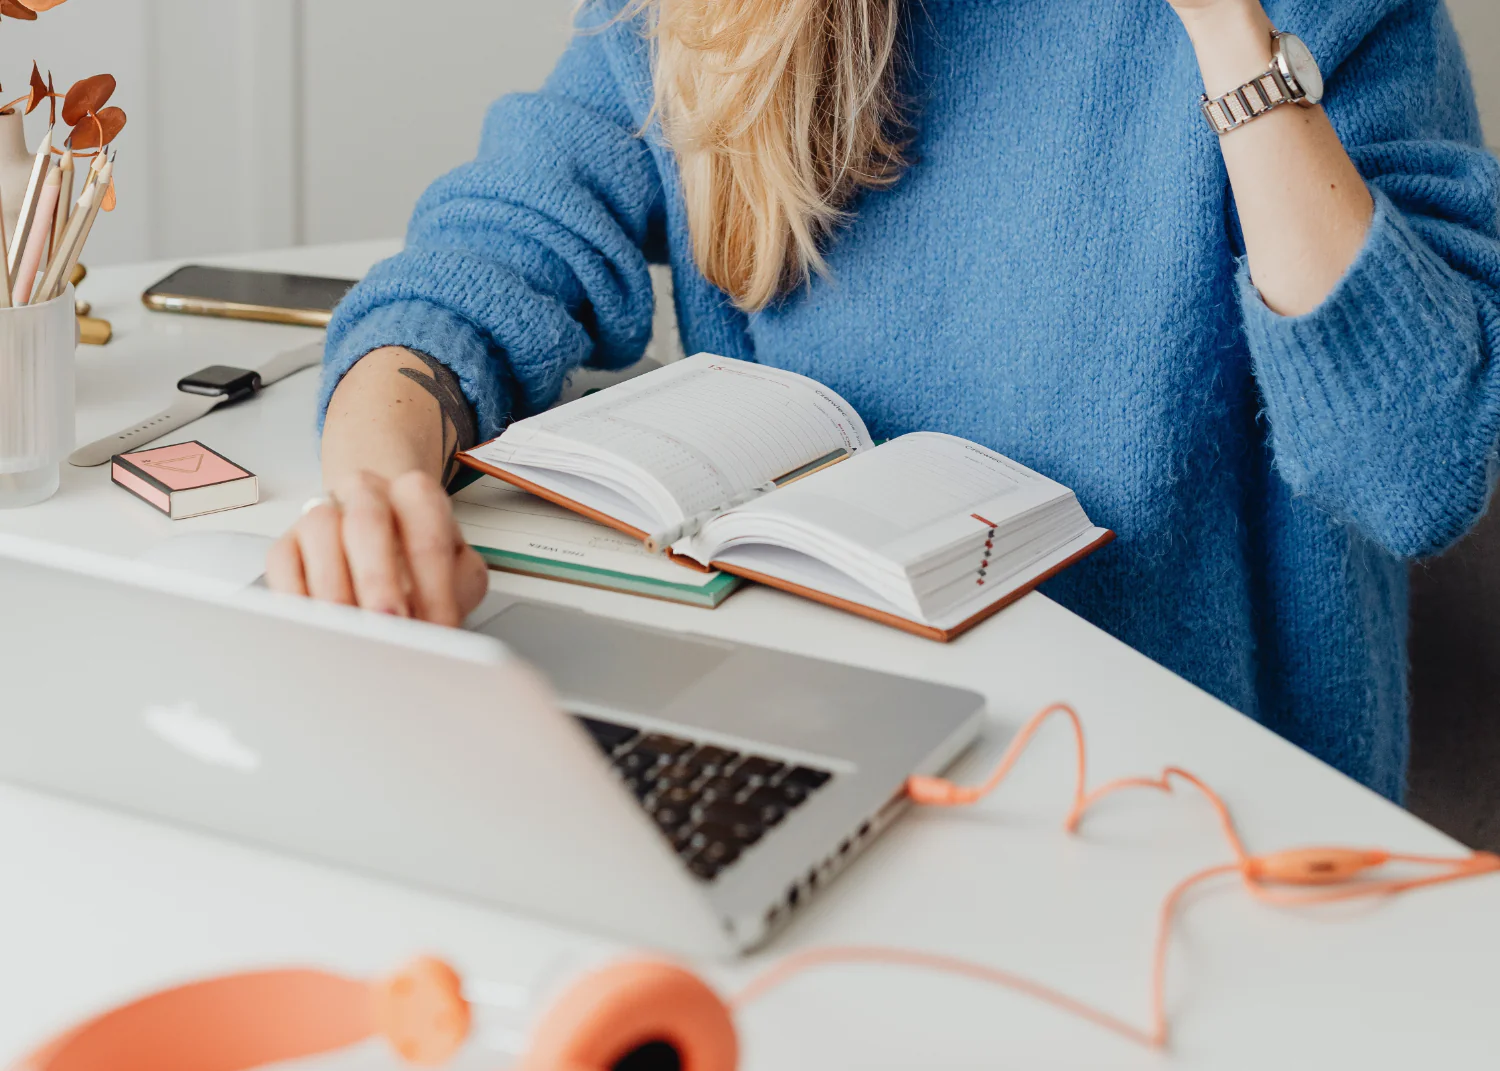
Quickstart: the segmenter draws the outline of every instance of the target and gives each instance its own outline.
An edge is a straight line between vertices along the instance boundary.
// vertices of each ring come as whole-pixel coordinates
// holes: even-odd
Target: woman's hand
[[[358,471],[336,489],[332,498],[310,510],[270,549],[267,578],[272,589],[455,627],[477,606],[487,590],[487,565],[462,537],[445,492],[431,475],[414,469],[392,480],[368,471]]]
[[[267,564],[267,582],[277,590],[458,627],[485,595],[488,580],[485,562],[464,542],[441,482],[462,439],[471,434],[472,419],[453,376],[436,361],[394,346],[377,350],[362,358],[341,381],[329,404],[322,444],[324,484],[330,499],[308,512],[272,547]]]

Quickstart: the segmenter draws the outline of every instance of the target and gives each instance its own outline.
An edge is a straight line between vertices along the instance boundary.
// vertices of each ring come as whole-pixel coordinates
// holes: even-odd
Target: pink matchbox
[[[196,440],[182,443],[113,456],[111,467],[112,481],[176,520],[252,504],[259,500],[257,477]]]

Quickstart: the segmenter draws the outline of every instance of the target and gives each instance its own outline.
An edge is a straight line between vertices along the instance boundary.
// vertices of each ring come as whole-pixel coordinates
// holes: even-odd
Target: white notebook
[[[713,608],[744,584],[741,579],[721,572],[686,569],[667,557],[648,553],[638,540],[501,481],[474,473],[479,478],[453,495],[453,511],[465,539],[493,568]]]
[[[678,559],[756,580],[937,639],[949,640],[1111,538],[1113,534],[1091,523],[1071,490],[989,449],[953,436],[918,431],[875,446],[857,412],[831,388],[794,373],[702,353],[511,425],[501,436],[460,456],[465,463],[666,550]]]

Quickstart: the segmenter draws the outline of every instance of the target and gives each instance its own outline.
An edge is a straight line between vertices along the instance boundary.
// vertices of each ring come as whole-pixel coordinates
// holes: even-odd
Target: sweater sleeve
[[[1325,303],[1305,317],[1281,317],[1265,305],[1241,264],[1240,296],[1251,355],[1268,419],[1276,466],[1289,485],[1400,558],[1432,555],[1459,539],[1484,511],[1493,483],[1500,419],[1500,166],[1482,147],[1469,79],[1458,41],[1441,0],[1391,3],[1330,78],[1326,108],[1375,199],[1375,215],[1364,249]]]
[[[454,370],[476,414],[481,440],[496,436],[507,422],[550,405],[568,371],[583,364],[607,368],[624,367],[639,358],[649,340],[655,305],[644,249],[662,225],[662,184],[651,155],[618,91],[607,53],[609,35],[630,29],[620,26],[579,32],[540,92],[502,97],[487,114],[477,159],[433,183],[414,210],[402,253],[377,265],[338,307],[329,328],[318,413],[319,424],[340,378],[364,355],[381,346],[399,345],[425,353]]]

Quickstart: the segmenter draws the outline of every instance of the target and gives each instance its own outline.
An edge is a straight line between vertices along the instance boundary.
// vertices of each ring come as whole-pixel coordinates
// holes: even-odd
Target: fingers
[[[361,607],[398,616],[411,616],[405,565],[394,512],[389,497],[389,484],[382,478],[365,471],[338,489],[341,512],[341,530],[344,556],[352,583],[354,600]],[[309,513],[309,519],[320,510]]]
[[[388,491],[412,584],[412,610],[415,616],[428,621],[449,626],[458,626],[468,611],[461,608],[457,589],[458,547],[463,546],[446,494],[434,479],[422,472],[412,471],[392,480]]]
[[[482,601],[489,589],[489,568],[486,562],[473,548],[463,541],[460,532],[457,561],[455,566],[456,578],[455,589],[461,619],[467,617]]]
[[[349,605],[355,605],[355,592],[346,560],[339,510],[326,503],[309,511],[293,529],[302,566],[306,593],[317,599]]]
[[[464,541],[443,488],[428,475],[414,471],[390,481],[371,473],[362,473],[338,489],[338,506],[326,503],[311,510],[269,550],[266,578],[272,589],[456,627],[481,602],[488,588],[488,569],[482,558]]]
[[[272,590],[353,605],[354,594],[344,557],[338,512],[330,506],[324,505],[308,513],[296,525],[273,544],[267,559],[267,581]]]
[[[285,593],[305,596],[309,594],[306,584],[296,529],[292,529],[280,537],[269,550],[267,559],[266,578],[268,586],[273,590]]]

